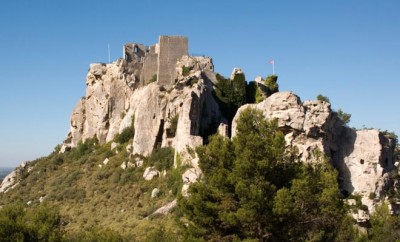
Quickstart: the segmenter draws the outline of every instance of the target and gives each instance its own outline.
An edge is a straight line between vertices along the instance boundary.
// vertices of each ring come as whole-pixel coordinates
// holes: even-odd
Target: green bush
[[[29,209],[25,208],[22,204],[12,204],[4,207],[0,210],[0,241],[62,241],[63,230],[61,225],[62,223],[58,210],[44,205],[37,208]]]
[[[118,133],[114,139],[117,142],[121,144],[127,143],[129,140],[133,138],[135,133],[134,125],[134,121],[135,119],[133,115],[131,118],[131,126],[127,127],[119,134]]]
[[[112,230],[108,229],[104,230],[100,230],[93,228],[88,230],[79,232],[75,234],[67,235],[65,241],[70,242],[80,241],[81,242],[119,242],[128,241],[116,232]]]
[[[171,136],[175,137],[177,129],[178,121],[179,119],[179,115],[177,114],[173,116],[174,117],[169,118],[170,125],[169,128],[169,132]]]
[[[191,70],[191,68],[190,67],[182,66],[182,75],[184,76],[188,76]]]
[[[164,227],[158,227],[149,232],[145,240],[145,242],[175,242],[179,241],[179,238],[177,236],[177,235],[170,231],[165,229]]]
[[[340,108],[337,112],[338,117],[346,124],[348,124],[349,123],[351,118],[351,114],[345,112],[341,109]]]
[[[326,96],[324,96],[320,94],[317,96],[317,100],[324,102],[330,103],[330,101],[328,97]]]
[[[73,158],[72,161],[78,160],[84,156],[92,152],[99,143],[99,142],[96,136],[92,138],[87,139],[84,141],[79,141],[77,147],[71,150],[72,151],[71,154]]]
[[[273,95],[271,94],[275,93],[279,91],[279,85],[277,84],[278,76],[274,75],[271,75],[267,77],[264,83],[266,83],[265,84],[269,90],[269,94],[267,95]]]
[[[157,74],[154,74],[150,80],[149,79],[149,83],[156,82],[157,80]]]
[[[151,155],[147,158],[147,162],[151,165],[157,167],[155,168],[161,171],[162,170],[168,170],[173,167],[174,159],[174,149],[170,147],[163,147],[157,149],[153,151]]]

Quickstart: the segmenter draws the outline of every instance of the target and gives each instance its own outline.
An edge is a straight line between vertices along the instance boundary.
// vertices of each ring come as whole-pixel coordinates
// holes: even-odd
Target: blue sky
[[[304,100],[313,99],[319,94],[328,95],[334,109],[341,108],[352,115],[350,126],[358,127],[374,127],[400,133],[399,93],[400,85],[400,0],[343,0],[331,1],[309,0],[265,0],[237,1],[227,0],[177,1],[173,0],[133,1],[111,1],[5,0],[0,3],[0,166],[15,166],[25,160],[30,160],[49,154],[55,146],[63,141],[68,131],[70,114],[78,99],[85,94],[85,78],[90,62],[108,62],[107,45],[110,44],[112,61],[122,56],[122,45],[127,42],[136,42],[148,45],[156,43],[159,35],[183,35],[189,37],[189,52],[213,57],[216,71],[227,77],[235,66],[244,69],[247,80],[252,80],[258,75],[267,76],[273,71],[267,60],[274,58],[281,91],[293,91]]]

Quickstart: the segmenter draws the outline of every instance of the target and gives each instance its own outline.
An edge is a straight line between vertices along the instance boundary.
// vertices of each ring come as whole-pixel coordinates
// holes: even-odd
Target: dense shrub
[[[269,91],[268,95],[273,95],[271,94],[275,93],[279,91],[279,86],[277,82],[278,78],[279,77],[275,75],[271,75],[266,78],[265,83],[266,87],[270,90]]]
[[[0,241],[8,242],[11,241],[62,241],[63,229],[62,231],[61,220],[58,210],[44,205],[34,209],[28,209],[20,204],[13,204],[3,207],[0,211]]]

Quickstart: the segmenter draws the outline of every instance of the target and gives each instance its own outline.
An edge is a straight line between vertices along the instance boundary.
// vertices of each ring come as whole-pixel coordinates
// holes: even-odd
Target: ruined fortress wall
[[[159,36],[159,44],[158,67],[158,73],[157,71],[158,83],[160,85],[169,85],[173,83],[175,79],[176,72],[175,67],[177,60],[184,55],[188,55],[188,40],[186,37],[178,36]]]
[[[140,62],[142,57],[144,57],[147,49],[143,44],[132,43],[128,43],[124,45],[123,50],[123,59],[125,59],[127,61],[131,61],[135,60]]]
[[[141,79],[141,81],[144,85],[148,84],[151,79],[152,79],[153,75],[157,75],[158,67],[158,53],[156,53],[155,46],[150,46],[149,51],[146,55],[144,59],[143,66],[143,71]]]

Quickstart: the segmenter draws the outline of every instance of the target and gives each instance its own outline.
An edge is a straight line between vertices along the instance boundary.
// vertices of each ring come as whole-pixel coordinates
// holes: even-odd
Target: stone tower
[[[188,55],[188,41],[187,37],[177,36],[159,36],[159,43],[158,64],[157,79],[159,85],[170,85],[174,83],[176,76],[176,71],[175,67],[178,59],[185,55]]]

